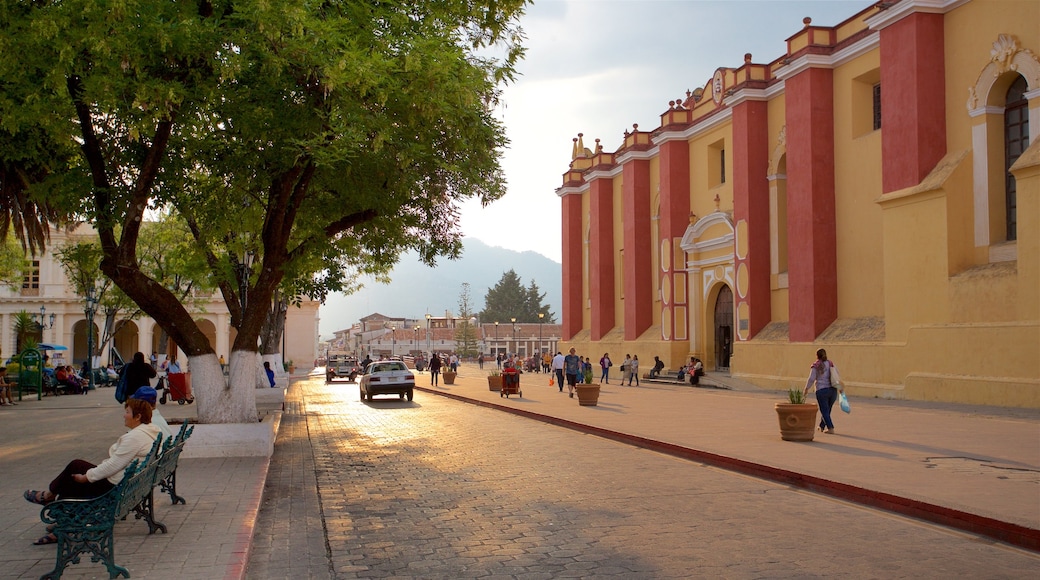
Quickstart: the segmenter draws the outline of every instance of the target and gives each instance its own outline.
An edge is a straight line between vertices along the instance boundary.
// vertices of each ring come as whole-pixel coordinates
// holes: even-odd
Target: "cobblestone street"
[[[295,383],[290,390],[259,517],[247,578],[448,578],[483,577],[550,578],[570,577],[667,578],[946,577],[956,575],[975,578],[1026,577],[1039,566],[1037,555],[950,530],[576,432],[423,393],[410,403],[392,397],[361,403],[356,385],[312,380]]]

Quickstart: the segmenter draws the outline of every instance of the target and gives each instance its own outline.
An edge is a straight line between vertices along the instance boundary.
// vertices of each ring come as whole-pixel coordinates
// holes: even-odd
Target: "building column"
[[[624,273],[624,340],[637,340],[653,323],[653,298],[652,246],[650,212],[650,179],[649,158],[631,158],[623,162],[623,242],[625,251],[622,266]]]
[[[608,176],[594,178],[590,181],[589,195],[590,221],[588,279],[591,314],[590,319],[591,341],[598,341],[615,326],[614,250],[613,229],[614,224],[613,209],[613,182]]]
[[[582,300],[583,288],[583,275],[584,269],[582,251],[583,247],[582,212],[582,196],[578,193],[561,194],[562,215],[562,336],[566,339],[571,339],[582,329],[584,305]],[[496,337],[496,349],[498,346],[498,338]]]
[[[661,319],[662,339],[668,341],[689,341],[689,328],[687,324],[688,292],[685,269],[685,254],[679,245],[689,224],[690,202],[690,169],[689,142],[685,139],[674,139],[659,144],[660,201],[659,216],[659,244],[661,303]]]
[[[884,194],[920,184],[946,153],[946,141],[944,15],[914,12],[880,30],[881,71],[882,183]]]
[[[770,252],[770,190],[767,176],[769,164],[768,145],[768,107],[765,101],[742,100],[732,108],[733,146],[733,185],[735,228],[735,251],[736,279],[735,306],[737,322],[736,341],[749,340],[771,321],[770,290],[771,267]]]
[[[811,342],[837,318],[837,296],[835,202],[833,71],[825,68],[806,68],[785,80],[787,144],[788,201],[789,327],[790,341]]]

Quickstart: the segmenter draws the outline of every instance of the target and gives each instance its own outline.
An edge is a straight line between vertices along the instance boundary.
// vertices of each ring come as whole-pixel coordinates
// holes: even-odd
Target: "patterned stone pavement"
[[[308,380],[295,383],[289,393],[255,531],[246,578],[671,578],[946,577],[954,575],[976,578],[1026,577],[1040,568],[1040,555],[973,536],[608,440],[423,393],[410,403],[391,398],[360,403],[355,385]]]

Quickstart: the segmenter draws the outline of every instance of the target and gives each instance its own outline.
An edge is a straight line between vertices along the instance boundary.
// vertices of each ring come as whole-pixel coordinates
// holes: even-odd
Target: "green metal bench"
[[[103,561],[112,580],[120,575],[130,578],[129,571],[115,563],[113,531],[116,522],[134,512],[136,519],[145,519],[149,527],[149,535],[158,530],[167,533],[166,526],[154,520],[154,486],[159,485],[161,491],[170,494],[174,504],[186,502],[175,493],[176,466],[185,443],[193,430],[185,421],[177,435],[163,443],[160,435],[145,460],[136,460],[127,467],[121,483],[98,498],[57,500],[42,508],[40,517],[44,523],[52,524],[57,540],[56,567],[40,579],[59,579],[67,565],[79,563],[81,554],[89,554],[92,562]]]

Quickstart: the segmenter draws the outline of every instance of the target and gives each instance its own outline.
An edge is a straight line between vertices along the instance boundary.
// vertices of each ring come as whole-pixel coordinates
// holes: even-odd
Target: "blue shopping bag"
[[[846,413],[850,413],[851,411],[850,405],[846,395],[842,392],[843,393],[839,393],[839,404],[842,411]]]

